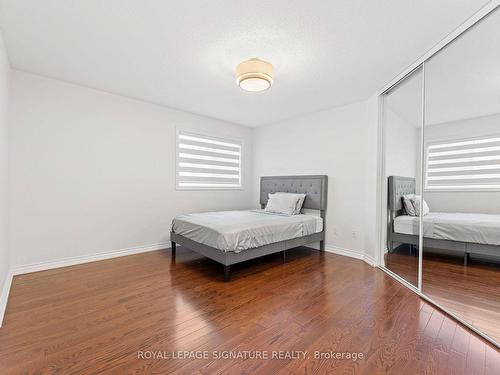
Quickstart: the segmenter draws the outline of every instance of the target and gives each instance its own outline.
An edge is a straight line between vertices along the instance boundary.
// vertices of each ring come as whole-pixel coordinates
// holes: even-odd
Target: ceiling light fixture
[[[239,63],[236,69],[237,83],[242,90],[253,92],[263,91],[268,89],[272,86],[273,82],[274,69],[273,65],[265,61],[255,58]]]

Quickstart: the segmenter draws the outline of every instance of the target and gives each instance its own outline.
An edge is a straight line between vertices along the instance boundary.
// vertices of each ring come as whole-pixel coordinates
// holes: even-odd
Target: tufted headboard
[[[268,194],[276,192],[305,193],[306,197],[302,208],[325,211],[327,206],[328,176],[324,175],[306,175],[304,176],[267,176],[261,177],[260,186],[260,203],[263,208],[266,205],[268,200]]]
[[[415,194],[416,190],[416,182],[415,178],[408,177],[390,176],[388,179],[388,206],[389,210],[396,213],[404,209],[402,197],[407,194]]]

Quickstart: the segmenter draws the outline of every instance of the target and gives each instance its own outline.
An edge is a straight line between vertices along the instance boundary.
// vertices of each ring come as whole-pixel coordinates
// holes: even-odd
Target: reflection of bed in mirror
[[[500,257],[500,215],[473,213],[454,213],[432,212],[431,206],[431,212],[423,217],[423,235],[425,248],[435,248],[456,251],[464,254],[464,265],[468,262],[470,254],[484,255],[496,257]],[[393,252],[395,243],[418,245],[419,241],[419,217],[406,215],[402,199],[404,195],[416,193],[416,178],[406,177],[390,176],[388,180],[388,207],[389,211],[388,242],[388,251]]]

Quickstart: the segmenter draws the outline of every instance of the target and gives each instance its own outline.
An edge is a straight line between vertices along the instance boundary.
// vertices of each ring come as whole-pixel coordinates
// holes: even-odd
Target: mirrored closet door
[[[383,95],[383,113],[385,129],[385,174],[384,178],[386,202],[386,221],[383,262],[386,268],[413,286],[418,288],[419,270],[419,219],[416,215],[413,199],[420,191],[420,179],[419,156],[421,148],[422,102],[422,80],[423,72],[421,66],[407,76]]]
[[[425,62],[425,123],[423,156],[424,160],[424,199],[430,209],[423,217],[424,236],[422,278],[422,292],[447,310],[500,343],[500,11],[496,10]]]
[[[382,265],[384,269],[491,341],[500,344],[500,8],[492,11],[434,54],[404,78],[397,82],[381,95],[384,154],[382,186],[383,245]]]

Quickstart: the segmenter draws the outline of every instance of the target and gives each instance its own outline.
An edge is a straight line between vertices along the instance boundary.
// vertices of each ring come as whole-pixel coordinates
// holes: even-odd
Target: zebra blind
[[[495,188],[500,188],[500,136],[492,136],[480,138],[458,141],[449,141],[429,144],[427,147],[426,178],[425,188],[429,190],[462,190],[485,190]]]
[[[177,133],[177,159],[176,184],[178,189],[236,189],[242,187],[241,168],[242,147],[241,143],[231,140],[220,139],[198,134],[194,134],[181,131]]]

